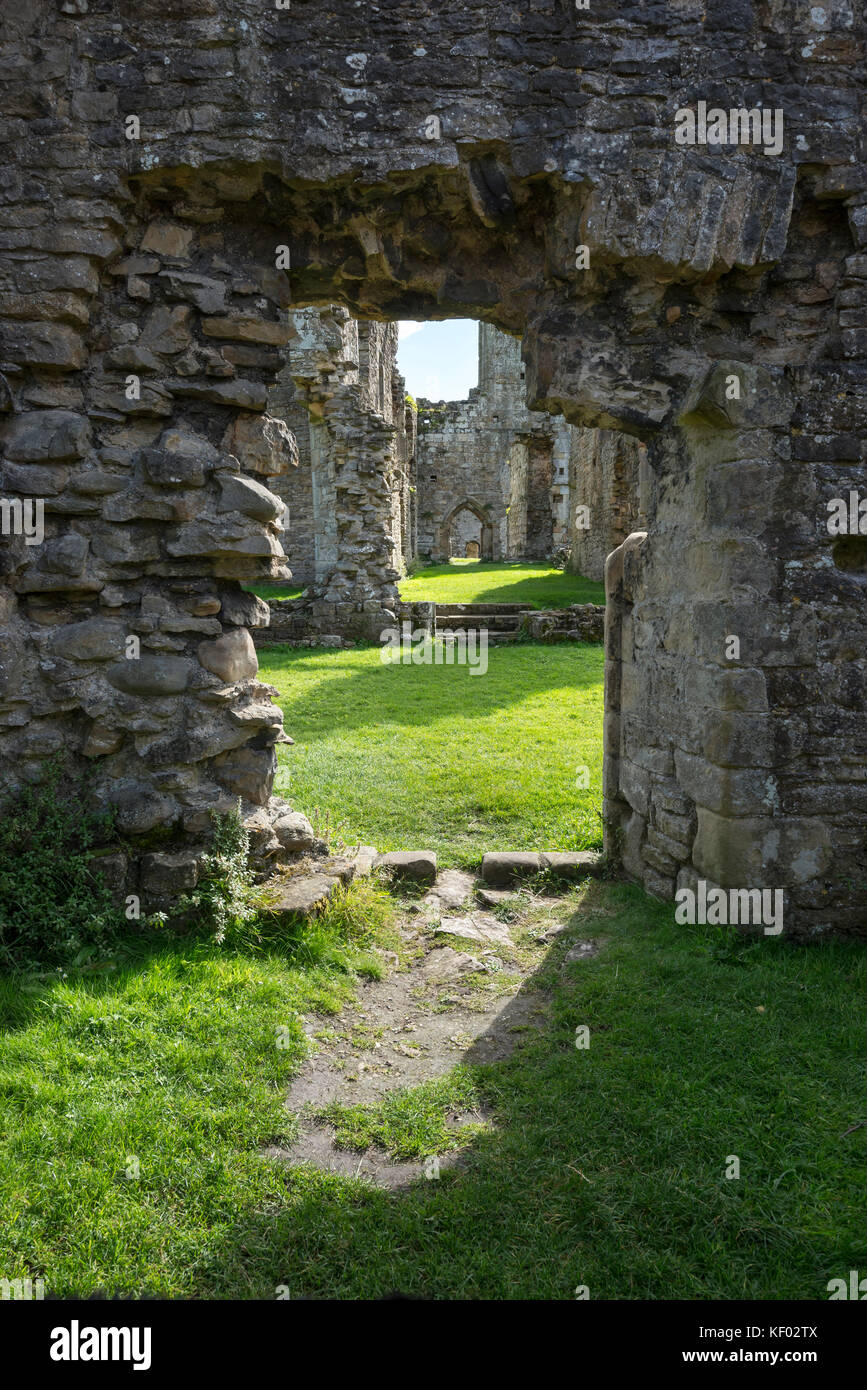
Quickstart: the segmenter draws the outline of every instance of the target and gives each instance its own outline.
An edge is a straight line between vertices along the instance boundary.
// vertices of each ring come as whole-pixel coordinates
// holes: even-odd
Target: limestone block
[[[482,861],[482,877],[487,884],[494,886],[501,886],[512,883],[521,878],[531,876],[540,872],[543,867],[541,855],[534,852],[489,852],[484,855]]]
[[[105,619],[92,619],[81,622],[68,624],[54,630],[49,638],[49,651],[53,657],[83,662],[116,660],[124,651],[126,631],[122,624]]]
[[[253,314],[238,313],[202,319],[202,331],[207,337],[279,345],[285,344],[289,339],[290,331],[286,323],[272,322]]]
[[[295,436],[283,420],[267,415],[240,413],[231,421],[222,439],[222,448],[228,453],[237,457],[246,471],[269,476],[283,475],[291,468],[297,467],[299,460],[298,447]]]
[[[158,448],[149,448],[141,451],[140,457],[146,476],[155,486],[176,488],[187,487],[202,487],[205,481],[205,463],[202,458]]]
[[[92,724],[82,747],[82,752],[85,757],[92,758],[106,756],[116,752],[121,745],[123,740],[122,732],[96,719]]]
[[[158,279],[165,284],[167,297],[187,301],[203,313],[212,314],[219,313],[225,306],[227,287],[225,282],[209,277],[173,269],[160,271]],[[158,270],[158,262],[153,262],[154,270]]]
[[[272,749],[261,750],[240,748],[218,757],[214,763],[214,773],[221,785],[234,795],[257,805],[265,803],[270,795],[277,766],[276,755]]]
[[[541,853],[542,868],[553,872],[560,878],[577,881],[586,876],[598,877],[602,873],[605,863],[604,856],[594,851],[576,852],[554,852],[550,851]]]
[[[106,674],[111,685],[122,692],[133,695],[162,696],[176,694],[185,690],[189,683],[192,668],[189,660],[169,655],[142,655],[139,659],[122,661],[111,667]]]
[[[374,869],[386,871],[399,879],[406,879],[416,882],[434,884],[436,877],[436,853],[429,851],[414,851],[412,852],[391,852],[379,855],[373,865]]]
[[[123,833],[133,835],[146,834],[160,826],[169,826],[177,820],[179,812],[178,804],[173,797],[157,792],[145,782],[124,779],[118,780],[114,779],[103,789],[102,798],[106,805],[113,805],[116,809],[116,826]]]
[[[284,512],[284,504],[281,499],[262,485],[250,478],[236,475],[221,475],[217,479],[221,489],[221,497],[217,508],[220,512],[237,511],[254,519],[266,522],[276,521]]]
[[[725,887],[788,887],[809,881],[824,873],[831,859],[832,847],[831,833],[827,824],[817,819],[790,817],[726,817],[699,805],[697,809],[698,825],[693,851],[693,863],[700,874]]]
[[[308,819],[300,813],[292,811],[282,816],[273,823],[273,830],[283,848],[292,852],[299,852],[308,850],[312,848],[316,838],[315,833]]]
[[[198,861],[193,853],[150,853],[142,857],[140,872],[140,888],[143,896],[161,899],[173,898],[192,891],[198,880]],[[147,899],[143,906],[147,910]]]
[[[148,316],[143,328],[140,341],[143,348],[147,349],[160,356],[172,356],[184,351],[192,341],[190,330],[191,311],[189,307],[177,305],[171,308],[160,306],[153,309]]]
[[[6,462],[0,469],[0,478],[2,478],[2,490],[5,496],[29,496],[46,498],[62,493],[69,479],[69,468],[62,466],[47,466],[35,464],[18,465]]]
[[[337,876],[318,874],[300,875],[285,878],[276,877],[268,883],[271,895],[267,909],[279,919],[291,919],[296,916],[307,917],[321,909],[334,892],[340,880]]]
[[[271,620],[271,610],[269,604],[248,591],[239,590],[236,592],[224,593],[218,609],[222,622],[231,625],[249,627],[267,627]]]
[[[187,259],[193,236],[193,228],[166,220],[158,219],[149,224],[142,238],[140,245],[141,251],[172,259]]]
[[[211,671],[227,682],[235,682],[251,678],[258,672],[258,661],[253,643],[249,633],[245,628],[236,628],[216,640],[201,643],[197,650],[198,659],[207,670]]]
[[[6,458],[18,462],[38,462],[76,459],[84,456],[90,446],[90,424],[84,416],[65,410],[27,411],[16,416],[3,429],[2,450]]]

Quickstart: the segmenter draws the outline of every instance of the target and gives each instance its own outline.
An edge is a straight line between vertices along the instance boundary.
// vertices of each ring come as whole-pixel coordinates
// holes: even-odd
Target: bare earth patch
[[[423,899],[406,904],[400,920],[401,952],[385,954],[395,966],[388,978],[363,984],[355,1001],[337,1018],[308,1020],[305,1030],[315,1050],[294,1081],[287,1098],[287,1108],[299,1117],[298,1137],[290,1148],[272,1148],[267,1152],[292,1164],[309,1164],[343,1176],[364,1177],[381,1187],[398,1189],[427,1174],[424,1160],[394,1161],[383,1150],[372,1146],[361,1152],[337,1146],[332,1126],[318,1116],[330,1105],[375,1107],[391,1094],[447,1075],[458,1065],[485,1066],[507,1058],[528,1028],[540,1028],[546,1017],[548,993],[531,982],[555,939],[568,932],[571,960],[582,960],[596,951],[597,943],[577,940],[579,927],[588,925],[575,914],[575,899],[542,897],[526,892],[503,894],[498,917],[473,902],[477,885],[472,876],[446,871],[441,901],[437,899],[440,882]],[[478,1109],[449,1116],[452,1129],[489,1123],[492,1118]],[[439,1168],[461,1164],[460,1151],[439,1155]]]

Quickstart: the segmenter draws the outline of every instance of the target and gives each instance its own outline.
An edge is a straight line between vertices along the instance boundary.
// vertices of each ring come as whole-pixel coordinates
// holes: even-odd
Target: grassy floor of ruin
[[[417,568],[399,584],[400,596],[406,602],[427,601],[443,604],[526,603],[537,609],[564,608],[577,603],[605,604],[604,585],[577,574],[572,574],[543,563],[505,562],[454,559],[446,563]],[[250,590],[265,600],[293,599],[300,596],[303,588],[290,582],[285,583],[250,584]]]
[[[294,939],[232,949],[195,941],[131,943],[113,971],[70,972],[65,980],[7,979],[0,994],[3,1025],[0,1266],[8,1277],[43,1277],[47,1294],[129,1293],[226,1298],[370,1298],[397,1291],[425,1297],[571,1299],[584,1287],[592,1299],[824,1298],[827,1279],[863,1261],[862,1068],[867,1032],[863,1002],[867,963],[858,943],[797,944],[674,925],[671,908],[614,882],[587,883],[551,900],[526,892],[498,910],[513,944],[497,946],[498,970],[473,965],[477,944],[439,936],[412,911],[417,902],[362,881]],[[322,1106],[320,1117],[349,1154],[377,1144],[387,1159],[440,1155],[441,1176],[393,1190],[279,1157],[298,1136],[287,1090],[318,1049],[330,1047],[351,1075],[404,1048],[424,1050],[424,1035],[377,1027],[376,993],[447,950],[471,959],[461,975],[434,988],[430,1017],[530,996],[542,1005],[515,1025],[511,1055],[477,1066],[456,1033],[453,1069],[369,1106]]]
[[[276,687],[286,729],[296,744],[282,749],[275,790],[304,811],[322,833],[352,843],[370,843],[380,850],[435,849],[441,865],[476,865],[485,851],[523,849],[582,850],[601,846],[603,677],[604,654],[602,646],[570,642],[490,647],[486,674],[473,675],[468,666],[386,664],[377,647],[361,646],[346,651],[281,647],[260,648],[260,678]]]

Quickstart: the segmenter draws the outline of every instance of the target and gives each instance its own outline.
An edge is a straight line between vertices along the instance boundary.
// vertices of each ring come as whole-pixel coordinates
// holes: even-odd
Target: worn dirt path
[[[330,1103],[374,1106],[390,1093],[443,1075],[459,1064],[486,1065],[509,1056],[526,1029],[543,1024],[549,996],[532,981],[555,939],[568,931],[570,944],[563,963],[594,954],[596,942],[580,938],[590,924],[574,912],[574,900],[488,890],[471,875],[446,869],[427,897],[401,911],[401,950],[386,955],[391,971],[385,979],[361,985],[357,998],[336,1018],[311,1018],[304,1026],[314,1050],[288,1091],[287,1108],[300,1119],[297,1138],[290,1148],[270,1148],[269,1153],[295,1165],[305,1163],[348,1176],[364,1176],[377,1185],[395,1190],[426,1174],[424,1161],[395,1162],[382,1150],[371,1147],[361,1153],[336,1146],[333,1128],[317,1116]],[[452,1127],[487,1123],[490,1116],[477,1111],[449,1116]],[[440,1168],[460,1163],[460,1151],[439,1156]]]

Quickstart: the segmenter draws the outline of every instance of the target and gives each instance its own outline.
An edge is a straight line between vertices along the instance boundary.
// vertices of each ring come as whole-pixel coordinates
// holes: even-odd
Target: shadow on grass
[[[410,576],[412,601],[422,601],[433,597],[420,592],[424,584],[442,579],[472,579],[475,584],[481,585],[483,576],[489,575],[503,581],[479,588],[471,600],[453,599],[448,597],[436,598],[437,603],[470,601],[477,605],[487,603],[527,603],[536,609],[567,608],[572,604],[585,602],[605,604],[604,584],[565,572],[542,575],[530,575],[512,580],[506,579],[509,567],[497,562],[493,563],[475,561],[457,566],[445,564],[427,568]],[[527,567],[519,563],[514,567],[519,570]]]
[[[825,1298],[827,1281],[863,1261],[858,1166],[864,1155],[864,1131],[840,1138],[857,1107],[849,1090],[858,1072],[859,986],[865,975],[863,953],[848,945],[801,946],[766,940],[719,953],[720,932],[674,928],[670,911],[627,887],[608,888],[621,913],[576,914],[522,990],[547,992],[550,1006],[542,1026],[523,1032],[511,1058],[481,1069],[482,1038],[457,1059],[471,1069],[495,1124],[468,1144],[459,1167],[392,1193],[312,1168],[274,1168],[274,1205],[267,1211],[244,1211],[198,1267],[199,1296],[274,1298],[281,1286],[294,1298],[377,1298],[393,1293],[440,1299],[574,1298],[579,1285],[594,1299]],[[569,964],[568,947],[587,937],[602,940],[598,956]],[[726,1181],[726,1164],[734,1153],[743,1165],[740,1181]],[[579,1024],[590,1028],[590,1047],[579,1051],[575,1039]]]
[[[472,676],[467,665],[408,665],[376,662],[361,668],[348,666],[346,652],[273,646],[259,650],[262,675],[277,685],[286,728],[295,735],[295,720],[305,742],[334,735],[335,719],[340,730],[376,725],[426,726],[458,717],[483,719],[550,690],[562,688],[566,700],[569,690],[602,685],[604,654],[600,645],[580,643],[546,644],[528,643],[513,647],[488,649],[488,672]],[[317,699],[316,687],[306,683],[294,700],[291,687],[293,669],[305,672],[319,668],[329,684],[327,700]],[[331,683],[334,667],[340,674],[339,682]]]

